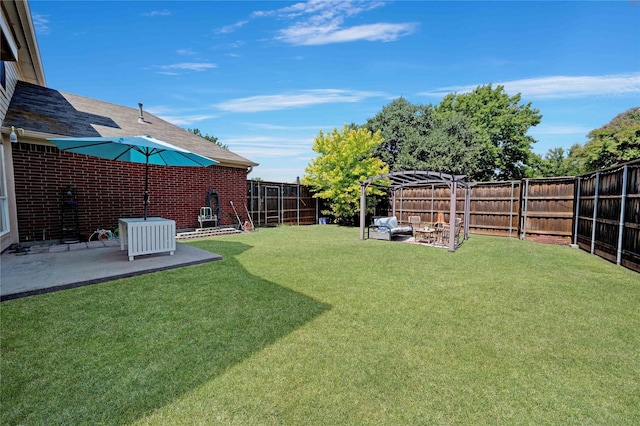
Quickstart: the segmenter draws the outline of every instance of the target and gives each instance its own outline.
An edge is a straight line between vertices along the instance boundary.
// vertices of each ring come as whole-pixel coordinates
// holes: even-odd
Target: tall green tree
[[[548,150],[544,157],[539,159],[538,163],[535,167],[535,172],[533,177],[549,177],[572,176],[580,175],[585,172],[583,161],[577,156],[582,147],[577,143],[566,151],[560,147],[553,148]]]
[[[398,165],[405,169],[428,170],[442,171],[448,173],[466,175],[468,180],[476,180],[481,173],[481,167],[483,155],[483,149],[472,128],[470,121],[464,115],[456,113],[447,113],[443,114],[432,112],[431,127],[427,133],[419,138],[406,144],[401,150],[398,156]]]
[[[381,111],[372,118],[368,119],[365,125],[371,132],[380,132],[384,142],[376,148],[375,155],[386,163],[391,171],[406,169],[406,164],[398,163],[398,156],[406,157],[405,152],[420,145],[419,139],[427,133],[431,126],[432,112],[430,107],[412,104],[402,97],[400,97],[383,107]]]
[[[472,121],[474,131],[482,143],[484,149],[481,180],[508,180],[525,178],[530,171],[530,163],[535,162],[535,156],[532,150],[532,144],[537,141],[526,133],[530,128],[540,123],[542,116],[537,109],[532,108],[530,103],[520,104],[521,98],[520,94],[511,97],[504,92],[504,87],[499,85],[494,88],[490,85],[478,86],[473,92],[462,94],[448,94],[437,107],[438,112],[454,111],[465,115]]]
[[[412,104],[401,97],[388,104],[375,116],[367,121],[365,126],[372,131],[380,131],[385,142],[376,149],[375,154],[389,165],[392,171],[416,169],[421,170],[435,170],[457,174],[466,174],[470,179],[474,179],[480,169],[482,154],[482,146],[473,131],[471,121],[461,114],[454,112],[437,113],[431,105]]]
[[[587,135],[590,139],[583,147],[577,155],[584,161],[587,172],[614,166],[621,163],[635,159],[640,158],[640,107],[635,107],[614,117],[609,123],[600,128],[593,130]]]
[[[341,131],[336,128],[332,132],[324,134],[321,130],[314,140],[313,151],[319,155],[312,160],[305,170],[302,183],[313,187],[316,192],[314,197],[327,199],[330,210],[322,213],[333,215],[339,222],[350,222],[360,211],[360,182],[372,176],[388,173],[388,166],[378,158],[373,157],[372,151],[384,142],[379,132],[372,133],[366,128],[353,129],[345,124]],[[371,186],[367,190],[369,194],[382,195],[385,193],[379,188]]]
[[[220,140],[216,137],[208,134],[203,135],[199,129],[198,128],[190,129],[189,128],[186,130],[209,141],[225,149],[228,149],[228,146],[219,141]]]

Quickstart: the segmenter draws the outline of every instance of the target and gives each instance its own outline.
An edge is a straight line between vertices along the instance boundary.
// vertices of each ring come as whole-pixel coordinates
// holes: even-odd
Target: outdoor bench
[[[394,236],[401,235],[413,235],[413,228],[410,223],[408,226],[400,226],[396,217],[392,216],[390,217],[373,217],[373,223],[368,228],[368,238],[375,239],[386,240],[390,241]]]

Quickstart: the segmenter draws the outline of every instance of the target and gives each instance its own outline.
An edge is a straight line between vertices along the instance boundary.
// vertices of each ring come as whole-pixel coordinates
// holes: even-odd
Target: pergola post
[[[361,183],[360,206],[360,240],[364,240],[364,236],[366,223],[366,191],[367,185],[366,181]]]
[[[392,189],[392,216],[396,216],[396,189]]]
[[[455,252],[455,235],[456,231],[455,227],[456,221],[456,214],[457,210],[456,201],[457,184],[455,180],[453,180],[450,185],[451,189],[450,211],[449,244],[449,252]]]

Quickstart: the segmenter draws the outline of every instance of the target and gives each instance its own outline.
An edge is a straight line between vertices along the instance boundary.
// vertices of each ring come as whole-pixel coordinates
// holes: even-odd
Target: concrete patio
[[[32,245],[25,253],[13,253],[7,249],[0,257],[0,297],[1,301],[93,284],[155,272],[220,260],[221,256],[189,245],[177,243],[174,255],[158,254],[139,256],[133,261],[128,261],[127,251],[121,251],[119,240],[104,240],[69,244],[45,245]]]

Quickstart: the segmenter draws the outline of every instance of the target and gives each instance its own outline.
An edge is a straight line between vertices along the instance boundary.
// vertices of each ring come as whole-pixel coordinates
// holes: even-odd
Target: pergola
[[[464,240],[468,238],[470,202],[470,184],[464,181],[465,175],[455,175],[432,171],[415,171],[399,171],[368,178],[367,180],[360,182],[361,188],[360,215],[360,239],[364,241],[366,222],[366,189],[371,185],[377,185],[373,182],[383,180],[389,184],[381,185],[392,191],[392,213],[395,217],[396,211],[396,194],[398,190],[409,187],[419,187],[429,185],[442,186],[446,186],[450,188],[451,196],[450,206],[449,251],[455,251],[455,222],[457,211],[456,194],[458,186],[465,188],[464,219],[463,218],[464,230]]]

